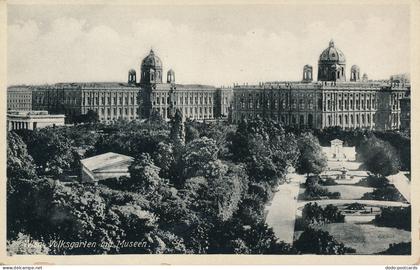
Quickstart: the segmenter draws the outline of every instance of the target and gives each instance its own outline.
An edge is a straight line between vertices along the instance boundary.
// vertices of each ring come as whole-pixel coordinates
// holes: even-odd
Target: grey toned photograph
[[[219,254],[322,255],[412,255],[411,220],[410,5],[402,4],[366,4],[307,4],[151,5],[141,4],[7,4],[7,127],[7,255]]]

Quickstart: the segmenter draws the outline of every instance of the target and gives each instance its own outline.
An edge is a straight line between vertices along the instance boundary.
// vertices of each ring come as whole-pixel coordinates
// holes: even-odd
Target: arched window
[[[343,116],[339,115],[339,124],[342,125],[342,117]]]
[[[345,115],[345,125],[348,125],[348,117],[349,116]]]
[[[300,115],[299,123],[302,127],[304,124],[304,116],[302,115]]]
[[[313,126],[313,115],[312,114],[308,114],[308,126],[311,127]]]
[[[353,125],[354,123],[354,119],[353,115],[350,115],[350,124]]]

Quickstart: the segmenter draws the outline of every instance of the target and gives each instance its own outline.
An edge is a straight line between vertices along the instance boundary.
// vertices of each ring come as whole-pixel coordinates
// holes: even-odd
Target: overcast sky
[[[81,81],[126,81],[128,69],[133,68],[139,73],[141,61],[152,47],[163,62],[164,73],[171,68],[175,70],[177,83],[200,83],[218,86],[236,83],[257,83],[261,81],[288,80],[301,80],[303,65],[309,64],[314,66],[314,74],[316,78],[318,57],[332,38],[347,58],[347,79],[352,64],[360,65],[361,73],[367,73],[371,79],[385,79],[390,75],[409,71],[410,46],[409,41],[409,7],[404,5],[383,6],[349,5],[309,5],[187,6],[61,6],[54,5],[42,6],[8,5],[8,84],[30,84]]]

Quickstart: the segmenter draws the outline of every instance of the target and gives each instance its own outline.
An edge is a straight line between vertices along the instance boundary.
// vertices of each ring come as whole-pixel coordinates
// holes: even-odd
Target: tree
[[[48,175],[56,178],[60,176],[64,171],[74,169],[77,163],[78,156],[73,147],[71,140],[60,133],[56,132],[55,128],[45,128],[38,130],[22,133],[23,138],[27,145],[28,153],[32,156],[37,167],[37,171],[39,175]]]
[[[23,141],[20,136],[13,132],[8,132],[7,137],[7,175],[8,179],[17,178],[32,179],[36,177],[35,168],[34,162],[32,157],[28,153],[27,146]]]
[[[145,153],[137,157],[129,167],[130,177],[126,187],[130,190],[134,190],[139,191],[143,194],[154,192],[158,189],[158,186],[164,181],[159,177],[160,168],[154,164],[152,159],[149,154]]]
[[[182,174],[184,179],[185,179],[197,176],[204,176],[204,171],[205,165],[212,161],[216,161],[218,152],[218,149],[215,143],[215,141],[206,137],[202,137],[191,142],[186,145],[184,151],[181,156],[179,166],[183,170]]]
[[[19,233],[16,239],[12,240],[8,240],[6,245],[7,247],[7,252],[9,256],[18,255],[47,255],[49,250],[49,248],[43,242],[32,239],[29,235],[26,235],[22,233]]]
[[[348,253],[354,253],[355,251],[353,248],[345,247],[343,243],[340,243],[335,239],[329,233],[325,231],[317,230],[310,228],[306,228],[304,232],[300,235],[299,239],[294,242],[294,246],[300,253],[305,254],[330,255],[342,255]]]
[[[182,119],[182,115],[178,108],[177,109],[173,118],[171,121],[171,125],[170,136],[171,142],[175,145],[183,145],[185,142],[185,136],[184,127]]]
[[[92,110],[88,110],[84,118],[85,122],[93,124],[96,123],[100,122],[99,121],[99,117],[98,113]]]
[[[187,122],[185,129],[185,142],[188,143],[194,140],[199,138],[200,136],[199,132],[198,131],[192,124]]]
[[[299,158],[297,164],[297,172],[303,174],[307,174],[311,173],[318,174],[322,172],[326,168],[327,164],[327,160],[325,155],[322,151],[322,149],[317,138],[310,133],[305,133],[300,135],[298,139],[298,148],[300,153]]]
[[[363,163],[367,170],[378,176],[388,176],[397,173],[399,169],[400,164],[398,156],[395,150],[389,143],[372,136],[371,138],[365,140],[362,144],[359,151]]]

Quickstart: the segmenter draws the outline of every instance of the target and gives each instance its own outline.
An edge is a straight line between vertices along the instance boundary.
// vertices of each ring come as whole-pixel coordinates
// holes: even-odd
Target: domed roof
[[[162,63],[159,57],[155,55],[153,50],[151,48],[149,55],[144,58],[142,62],[142,66],[149,67],[157,67],[162,68]]]
[[[355,65],[354,64],[351,68],[351,70],[360,70],[359,66]]]
[[[134,69],[130,69],[129,72],[129,74],[136,74],[136,71]]]
[[[319,58],[319,62],[324,61],[330,62],[330,61],[342,63],[346,62],[345,57],[342,51],[335,47],[334,42],[332,39],[329,44],[329,47],[324,50],[321,54]]]
[[[174,74],[175,73],[173,69],[169,69],[168,72],[168,74]]]

